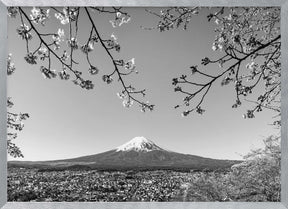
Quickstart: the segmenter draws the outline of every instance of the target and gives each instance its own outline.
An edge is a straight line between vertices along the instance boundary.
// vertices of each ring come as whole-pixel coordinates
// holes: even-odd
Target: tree
[[[173,78],[172,84],[175,86],[174,91],[184,95],[183,103],[174,107],[177,108],[181,107],[186,108],[181,115],[186,116],[195,111],[201,115],[205,110],[202,107],[204,100],[213,86],[220,80],[223,87],[232,83],[235,90],[235,102],[231,108],[237,108],[242,104],[243,100],[251,102],[254,104],[243,116],[245,118],[255,118],[255,112],[260,112],[264,108],[272,109],[280,115],[280,95],[281,59],[280,11],[280,7],[262,7],[226,8],[213,8],[211,13],[207,16],[208,21],[214,21],[216,25],[215,31],[217,34],[211,49],[218,53],[218,59],[202,58],[200,66],[196,65],[190,66],[190,75],[182,75],[177,78]],[[186,30],[193,19],[193,15],[198,15],[202,8],[196,7],[191,8],[183,7],[172,7],[162,10],[158,13],[148,10],[148,12],[160,18],[159,22],[156,28],[161,32],[177,28],[182,28]],[[205,66],[219,64],[218,69],[213,69],[213,72],[205,71]],[[257,87],[264,85],[263,91],[259,94],[253,96],[253,92]],[[280,125],[280,120],[276,120],[273,124]],[[247,100],[250,94],[253,100]],[[199,83],[199,77],[203,82]]]
[[[191,65],[189,75],[184,74],[172,80],[174,91],[184,96],[183,103],[176,105],[175,108],[183,108],[182,116],[187,116],[193,111],[203,115],[205,111],[202,107],[209,92],[217,84],[224,86],[233,85],[235,92],[235,103],[231,105],[233,109],[241,106],[243,102],[249,102],[253,105],[242,117],[247,118],[254,118],[256,112],[261,112],[263,108],[271,109],[280,116],[281,39],[280,30],[280,7],[257,7],[223,8],[212,8],[207,20],[216,24],[215,30],[217,34],[211,49],[217,53],[217,58],[204,57],[199,64]],[[113,19],[110,20],[112,27],[117,27],[130,22],[131,16],[120,7],[105,8],[101,7],[66,7],[61,9],[53,7],[47,8],[35,7],[31,10],[18,7],[10,7],[7,14],[12,18],[19,18],[22,24],[16,29],[19,36],[26,44],[26,54],[24,58],[28,64],[35,65],[40,63],[39,69],[45,79],[52,79],[71,80],[76,85],[85,90],[90,90],[94,88],[93,80],[85,79],[74,54],[81,54],[86,60],[87,70],[91,76],[98,75],[101,70],[106,71],[97,67],[97,63],[92,62],[94,47],[101,47],[111,62],[112,70],[102,76],[103,83],[110,84],[115,80],[119,82],[121,89],[118,95],[123,101],[123,107],[130,107],[135,103],[139,105],[141,111],[153,110],[155,106],[138,98],[146,95],[146,90],[137,90],[132,84],[127,84],[125,78],[136,71],[135,58],[128,59],[116,58],[121,48],[115,33],[108,37],[104,37],[98,29],[96,16],[105,15]],[[252,196],[256,197],[250,201],[280,201],[280,162],[281,158],[280,143],[280,137],[270,136],[264,142],[265,148],[252,151],[244,157],[244,162],[233,166],[230,172],[222,173],[200,173],[194,176],[193,184],[187,187],[186,198],[199,198],[206,201],[246,200]],[[159,21],[156,28],[161,32],[179,28],[187,30],[194,16],[201,12],[201,7],[169,7],[156,12],[150,10],[146,11],[158,17]],[[15,158],[23,156],[20,149],[11,141],[17,137],[16,131],[23,130],[23,122],[30,116],[26,113],[18,113],[8,112],[7,126],[9,130],[8,137],[8,153]],[[47,25],[52,18],[56,18],[60,26],[53,33],[48,33],[41,27]],[[84,33],[79,24],[79,18],[85,16],[90,27],[89,34]],[[9,54],[7,66],[7,74],[10,75],[16,70]],[[7,99],[7,107],[11,109],[13,105],[11,98]],[[79,35],[87,37],[83,43],[79,43]],[[56,62],[61,64],[61,70],[54,70]],[[206,66],[214,66],[213,71],[205,70]],[[280,126],[280,119],[273,122]],[[68,26],[68,31],[63,30],[64,25]]]
[[[207,18],[209,22],[214,21],[216,25],[215,31],[217,34],[212,49],[220,55],[217,59],[203,58],[200,65],[191,65],[189,75],[183,74],[177,78],[173,78],[174,91],[184,95],[183,103],[175,106],[175,108],[188,108],[181,113],[185,116],[194,111],[201,114],[205,111],[202,107],[204,100],[211,89],[220,79],[222,87],[232,83],[235,90],[235,102],[231,108],[237,108],[245,101],[253,102],[253,106],[242,116],[246,118],[255,118],[255,112],[260,112],[264,108],[272,109],[280,114],[280,89],[281,65],[280,60],[281,56],[280,7],[259,7],[223,8],[213,8]],[[57,77],[64,80],[70,79],[70,73],[74,74],[74,84],[88,90],[94,87],[93,81],[82,78],[82,71],[76,68],[78,64],[73,57],[76,50],[80,49],[87,61],[89,67],[88,72],[92,75],[98,74],[99,70],[91,60],[93,50],[96,45],[103,48],[110,59],[114,70],[110,73],[102,75],[103,81],[109,85],[116,76],[123,89],[117,94],[123,101],[124,106],[129,107],[135,102],[139,104],[142,111],[153,110],[154,105],[138,100],[137,95],[145,96],[145,89],[137,90],[131,85],[126,84],[124,77],[136,72],[135,57],[127,61],[116,58],[113,51],[120,52],[120,45],[114,33],[108,38],[103,38],[98,29],[95,19],[95,15],[112,15],[114,19],[110,20],[113,27],[118,27],[130,21],[131,17],[120,7],[105,8],[91,7],[67,7],[62,10],[53,7],[49,8],[33,8],[29,13],[22,8],[9,7],[7,12],[10,17],[20,16],[21,24],[17,31],[19,35],[26,43],[26,53],[25,60],[32,65],[41,62],[40,70],[44,77],[50,79]],[[178,28],[187,29],[194,15],[198,15],[201,10],[201,7],[171,7],[160,10],[159,14],[150,10],[146,10],[160,19],[157,28],[160,32]],[[91,30],[86,42],[80,45],[77,40],[80,33],[78,21],[80,13],[84,13],[88,18]],[[53,16],[63,25],[69,25],[69,31],[65,32],[61,27],[53,33],[42,33],[39,25],[45,26]],[[203,67],[217,63],[220,68],[207,73]],[[62,70],[57,73],[53,69],[53,60],[62,64]],[[253,91],[260,85],[264,85],[264,91],[253,96]],[[37,49],[31,49],[30,44],[32,38],[39,43]],[[63,44],[66,35],[68,47]],[[274,122],[280,126],[280,119]]]
[[[24,58],[27,63],[31,65],[41,64],[39,69],[45,79],[53,79],[58,77],[62,80],[68,80],[72,78],[71,74],[74,75],[73,83],[78,86],[84,89],[89,90],[93,89],[94,85],[92,81],[83,78],[81,70],[76,66],[80,64],[74,60],[75,51],[81,51],[86,60],[89,67],[87,70],[91,76],[97,75],[100,70],[92,63],[91,58],[93,54],[94,47],[98,46],[103,48],[110,59],[114,69],[113,71],[103,75],[102,80],[107,84],[111,84],[116,77],[123,89],[117,94],[119,98],[123,100],[123,106],[129,108],[136,102],[140,107],[141,111],[153,111],[154,105],[140,100],[137,95],[145,96],[146,90],[138,90],[130,84],[126,84],[124,77],[136,72],[135,58],[127,60],[115,58],[114,51],[119,53],[121,48],[116,36],[112,33],[111,37],[103,38],[98,30],[95,20],[95,16],[100,15],[109,15],[115,19],[110,20],[113,27],[118,27],[130,21],[130,16],[120,8],[102,8],[92,7],[86,8],[74,7],[66,7],[59,11],[56,7],[46,8],[39,8],[33,7],[32,11],[19,7],[8,7],[8,16],[12,18],[20,18],[21,24],[16,30],[21,39],[26,43],[26,54]],[[30,117],[27,114],[8,112],[7,127],[11,130],[21,131],[24,126],[23,121]],[[77,39],[81,31],[78,24],[80,12],[85,13],[90,22],[91,29],[85,42],[80,45]],[[17,137],[17,133],[9,132],[7,137],[8,147],[8,154],[14,157],[23,157],[22,150],[11,141]],[[53,33],[45,33],[41,31],[41,26],[45,26],[53,16],[59,21],[60,28]],[[15,66],[11,61],[13,55],[9,54],[7,66],[7,74],[10,75],[16,70]],[[62,64],[62,69],[57,72],[53,68],[54,61]],[[6,104],[9,109],[13,106],[13,103],[9,97]],[[69,25],[69,31],[64,30],[60,25]],[[87,35],[85,30],[83,35]],[[65,36],[67,41],[65,46]],[[36,43],[38,46],[34,48]]]
[[[253,150],[243,157],[245,160],[241,163],[232,166],[231,171],[221,172],[217,171],[209,172],[198,172],[192,174],[191,182],[186,183],[186,185],[179,194],[180,195],[179,200],[190,201],[239,201],[244,202],[251,201],[256,202],[263,201],[276,202],[280,201],[281,186],[280,175],[281,154],[280,141],[280,137],[270,136],[264,140],[264,148]]]
[[[29,118],[29,114],[27,113],[16,113],[8,111],[7,112],[7,139],[7,150],[9,155],[16,158],[17,157],[23,157],[23,155],[19,147],[14,143],[13,144],[13,140],[17,138],[17,132],[22,131],[22,130],[24,126],[23,121],[24,121]],[[11,59],[11,55],[9,54],[7,61],[7,75],[9,76],[13,74],[15,70],[15,66]],[[12,108],[14,104],[11,100],[11,97],[8,97],[7,102],[7,108],[10,109]]]
[[[245,7],[243,8],[213,8],[207,17],[208,21],[214,21],[216,25],[215,32],[217,32],[212,48],[220,56],[216,59],[204,57],[200,66],[194,64],[190,68],[190,74],[180,76],[172,79],[172,83],[175,87],[174,91],[183,95],[183,103],[175,106],[175,108],[183,108],[182,116],[186,116],[195,111],[200,114],[204,113],[204,101],[210,90],[220,81],[222,86],[233,85],[235,92],[235,102],[231,108],[237,108],[245,101],[252,102],[253,106],[242,116],[246,118],[255,118],[255,112],[260,112],[264,108],[273,109],[280,117],[280,84],[281,70],[280,56],[281,58],[280,7]],[[134,58],[128,59],[118,58],[121,47],[115,34],[105,38],[98,29],[96,17],[100,15],[107,15],[110,19],[112,27],[120,27],[124,24],[129,23],[131,16],[120,7],[107,8],[103,7],[66,7],[62,9],[53,7],[47,8],[35,7],[31,10],[18,7],[8,7],[8,15],[12,18],[19,18],[21,25],[16,29],[19,36],[26,44],[26,54],[24,58],[28,64],[33,65],[40,64],[39,70],[46,79],[53,79],[57,77],[63,80],[71,80],[76,85],[86,90],[94,89],[93,81],[82,76],[84,71],[80,69],[79,64],[75,58],[75,54],[83,56],[86,60],[87,70],[92,77],[107,69],[98,69],[97,63],[93,63],[91,58],[96,55],[92,52],[96,46],[102,48],[111,62],[113,70],[103,75],[102,79],[106,84],[110,84],[116,79],[122,88],[117,94],[123,101],[123,107],[130,107],[135,103],[139,105],[141,111],[154,110],[154,105],[144,101],[140,97],[146,96],[146,89],[138,90],[132,85],[126,83],[125,77],[137,72]],[[177,28],[187,29],[194,16],[202,12],[200,7],[172,7],[161,9],[159,13],[146,10],[160,19],[156,28],[161,32]],[[59,26],[55,31],[47,33],[42,26],[46,26],[52,18],[57,19]],[[87,17],[90,27],[89,35],[79,26],[79,18]],[[205,71],[204,66],[219,64],[219,67],[211,72]],[[79,35],[86,37],[84,43],[79,43]],[[56,63],[61,64],[61,69],[54,70]],[[274,125],[281,125],[279,120],[275,120]],[[263,87],[263,91],[256,90],[259,86]],[[65,25],[68,26],[67,32],[63,29]],[[15,72],[15,67],[9,69]]]
[[[261,112],[263,108],[271,109],[276,112],[278,117],[280,116],[280,95],[281,61],[280,8],[276,7],[255,8],[251,7],[243,8],[214,8],[212,13],[207,16],[208,21],[214,21],[217,26],[214,30],[217,34],[211,49],[218,52],[216,59],[205,57],[201,60],[201,66],[195,65],[190,66],[190,75],[182,75],[173,79],[171,84],[175,86],[174,91],[184,95],[183,103],[175,106],[175,108],[184,107],[189,108],[183,111],[182,115],[186,116],[194,111],[202,115],[205,111],[202,107],[204,100],[213,86],[220,80],[223,87],[232,83],[235,90],[235,102],[231,108],[237,108],[245,101],[254,104],[242,117],[247,118],[255,118],[255,112]],[[253,150],[245,156],[243,163],[232,166],[232,170],[227,173],[203,173],[195,174],[191,184],[184,188],[183,199],[188,201],[280,201],[281,182],[280,184],[281,150],[279,136],[269,136],[264,141],[265,148]],[[198,15],[202,8],[196,7],[191,8],[183,7],[172,7],[162,10],[158,13],[150,10],[146,10],[160,19],[156,28],[161,32],[177,28],[187,29],[193,15]],[[205,66],[219,64],[218,70],[214,69],[212,73],[205,70]],[[280,118],[272,123],[281,127]],[[259,90],[253,93],[257,86],[264,90],[259,95]],[[254,100],[246,99],[250,95]],[[199,83],[199,78],[205,81]]]
[[[235,192],[238,191],[238,199],[245,198],[249,197],[252,193],[257,199],[258,197],[257,201],[280,201],[281,185],[280,173],[281,163],[281,154],[280,137],[270,136],[264,140],[264,148],[252,150],[251,152],[244,156],[245,162],[232,166],[231,181],[236,188]]]
[[[148,110],[152,111],[155,106],[146,102],[142,101],[137,97],[140,95],[145,96],[145,89],[138,90],[130,84],[126,84],[124,77],[133,73],[137,73],[136,69],[135,58],[128,60],[120,59],[116,58],[115,52],[120,52],[120,48],[116,35],[112,34],[111,37],[104,38],[100,33],[95,20],[95,16],[100,15],[109,15],[115,19],[110,20],[113,27],[118,27],[130,21],[130,16],[119,7],[106,8],[90,7],[66,7],[61,10],[55,7],[47,8],[34,8],[30,11],[20,7],[10,7],[8,10],[8,15],[13,18],[20,16],[21,24],[17,29],[18,34],[26,44],[26,55],[24,58],[26,62],[32,65],[41,63],[40,71],[46,79],[52,79],[58,77],[63,80],[69,80],[73,74],[74,79],[72,80],[74,84],[84,89],[89,90],[93,89],[95,84],[90,80],[86,79],[82,76],[83,72],[78,68],[79,63],[76,61],[74,56],[76,51],[81,50],[83,56],[86,60],[89,67],[87,70],[92,76],[98,74],[100,70],[91,60],[94,48],[98,46],[103,48],[109,58],[114,69],[110,72],[102,76],[102,80],[107,84],[111,84],[116,77],[123,89],[118,93],[119,98],[123,99],[123,106],[127,107],[131,107],[134,103],[138,104],[143,112]],[[59,21],[60,26],[69,25],[69,30],[67,31],[60,27],[57,31],[50,33],[43,32],[41,26],[47,25],[49,20],[54,17]],[[87,36],[86,31],[82,34],[81,29],[78,23],[80,13],[82,13],[88,18],[91,30]],[[85,42],[81,44],[77,41],[80,34],[88,37]],[[59,71],[53,70],[54,62],[60,63],[63,68]],[[32,48],[35,43],[39,46]],[[65,46],[65,38],[67,41]]]

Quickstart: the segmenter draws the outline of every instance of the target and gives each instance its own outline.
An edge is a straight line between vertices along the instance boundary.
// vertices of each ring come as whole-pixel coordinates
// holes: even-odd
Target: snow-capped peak
[[[132,151],[130,150],[141,152],[149,152],[155,150],[164,150],[158,146],[153,142],[152,141],[147,139],[144,137],[136,137],[126,143],[116,148],[116,152],[123,151]]]

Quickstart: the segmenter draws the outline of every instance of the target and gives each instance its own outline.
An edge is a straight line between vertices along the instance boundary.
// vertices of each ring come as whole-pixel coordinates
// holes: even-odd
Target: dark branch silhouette
[[[281,56],[280,13],[280,8],[276,7],[269,7],[225,8],[212,8],[210,13],[207,17],[208,21],[214,21],[216,25],[215,31],[217,34],[211,49],[219,52],[219,58],[212,60],[207,57],[203,58],[201,62],[202,66],[217,64],[219,65],[219,71],[209,72],[203,67],[196,65],[190,67],[190,75],[183,75],[177,78],[173,78],[172,83],[175,87],[174,90],[184,95],[183,104],[176,105],[175,108],[184,107],[185,109],[181,115],[186,116],[195,111],[201,114],[205,111],[202,108],[205,99],[212,87],[222,79],[221,84],[223,86],[234,83],[236,98],[236,102],[231,106],[235,108],[239,107],[243,101],[250,102],[255,105],[242,116],[245,118],[255,118],[255,112],[260,112],[263,108],[272,109],[280,114],[280,85],[281,67],[280,60]],[[160,32],[182,27],[186,31],[189,22],[193,20],[192,16],[202,12],[201,8],[195,7],[192,8],[174,7],[163,9],[159,12],[147,10],[150,13],[157,16],[160,20],[156,27]],[[259,95],[252,95],[255,88],[264,84],[264,91]],[[200,76],[206,83],[201,83],[197,82]],[[280,126],[280,119],[273,123]],[[246,99],[250,94],[253,99]]]
[[[115,69],[109,74],[105,74],[101,77],[105,83],[109,84],[113,82],[113,77],[116,76],[123,89],[118,95],[123,101],[123,106],[128,107],[132,106],[134,102],[138,104],[143,112],[147,110],[153,111],[154,105],[148,103],[140,100],[137,95],[145,96],[145,89],[141,90],[138,90],[130,84],[126,84],[124,77],[136,72],[135,58],[125,61],[122,59],[115,59],[112,50],[118,52],[120,51],[120,47],[114,34],[112,34],[110,39],[104,39],[100,34],[92,17],[91,13],[96,11],[101,14],[115,14],[115,19],[110,21],[113,27],[117,27],[130,21],[130,16],[119,8],[113,7],[108,9],[95,7],[87,8],[74,8],[68,7],[63,9],[63,12],[56,8],[52,7],[51,10],[55,11],[55,16],[63,24],[69,24],[69,38],[67,42],[68,48],[64,50],[62,54],[59,53],[59,49],[63,47],[61,42],[64,42],[65,31],[59,28],[57,33],[42,33],[37,26],[38,23],[45,25],[49,15],[50,9],[34,8],[31,11],[30,18],[26,11],[20,7],[18,9],[21,19],[21,25],[17,32],[26,42],[27,53],[25,60],[30,64],[38,64],[37,58],[38,60],[37,54],[41,55],[40,60],[43,61],[48,60],[48,66],[41,65],[40,70],[44,77],[49,79],[57,77],[57,74],[61,79],[66,80],[70,79],[69,70],[75,77],[73,83],[85,89],[89,90],[94,88],[93,80],[83,79],[81,71],[77,69],[77,64],[79,64],[73,57],[75,51],[79,49],[82,51],[89,66],[88,72],[92,75],[98,74],[100,70],[91,63],[91,53],[97,44],[103,47],[111,61]],[[80,46],[77,40],[79,33],[78,24],[79,14],[82,10],[86,13],[91,25],[91,29],[86,43]],[[39,39],[39,46],[32,53],[29,44],[32,38],[32,33],[35,33],[37,38]],[[51,69],[54,58],[62,64],[62,71],[57,72]],[[47,41],[47,37],[52,38],[53,42]]]

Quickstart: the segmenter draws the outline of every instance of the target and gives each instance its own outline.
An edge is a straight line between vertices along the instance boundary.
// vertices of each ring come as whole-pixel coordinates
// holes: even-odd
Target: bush
[[[281,148],[280,147],[280,137],[270,136],[264,142],[265,147],[261,149],[253,150],[244,157],[244,162],[232,166],[230,171],[226,173],[222,172],[212,172],[204,173],[206,172],[195,173],[190,182],[186,184],[186,187],[183,187],[181,193],[183,201],[255,201],[259,202],[263,201],[276,202],[280,201],[280,193],[281,189],[280,176]]]

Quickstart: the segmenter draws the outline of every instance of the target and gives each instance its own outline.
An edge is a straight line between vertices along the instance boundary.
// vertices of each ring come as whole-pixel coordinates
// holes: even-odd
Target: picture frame
[[[55,208],[64,209],[72,209],[76,208],[87,209],[93,208],[110,209],[122,208],[129,209],[142,209],[146,208],[157,209],[172,209],[176,208],[195,209],[215,208],[228,209],[264,209],[268,208],[281,209],[288,209],[288,134],[288,126],[287,122],[288,118],[288,35],[288,0],[233,0],[202,0],[201,2],[197,0],[160,0],[156,1],[138,0],[100,0],[96,1],[86,0],[79,1],[75,0],[64,1],[58,0],[47,1],[31,0],[27,1],[21,0],[1,0],[0,5],[0,25],[1,29],[0,38],[1,43],[0,56],[1,69],[0,72],[0,94],[1,98],[0,103],[0,208],[7,209],[19,209],[17,208],[30,209],[42,208],[49,209]],[[156,202],[148,202],[144,203],[140,202],[117,203],[115,202],[105,203],[95,202],[97,203],[61,202],[41,203],[7,202],[7,166],[6,135],[7,131],[6,122],[6,96],[7,98],[6,89],[7,84],[6,77],[7,35],[7,17],[6,6],[67,6],[118,6],[139,7],[150,6],[148,7],[171,6],[281,6],[281,26],[282,58],[281,62],[282,68],[281,83],[282,87],[281,91],[281,147],[282,151],[281,162],[281,202],[277,203],[267,202],[263,203],[259,202],[255,203],[241,202],[169,202],[164,203]]]

